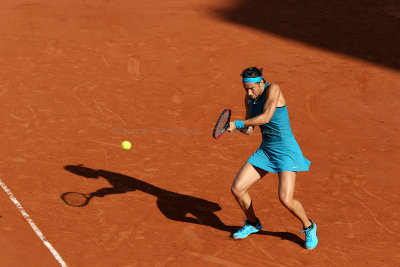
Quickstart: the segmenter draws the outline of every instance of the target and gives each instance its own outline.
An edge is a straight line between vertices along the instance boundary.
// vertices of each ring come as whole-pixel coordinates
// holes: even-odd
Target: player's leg
[[[279,199],[284,206],[294,215],[302,222],[304,228],[307,228],[311,224],[309,220],[306,215],[305,211],[301,203],[297,200],[293,198],[295,185],[296,176],[296,172],[286,171],[278,173],[279,179],[279,188],[278,186]]]
[[[297,200],[293,198],[294,190],[295,186],[296,172],[285,171],[278,174],[279,178],[279,188],[278,190],[280,202],[294,215],[302,222],[303,226],[303,230],[306,234],[306,239],[305,246],[307,249],[311,249],[315,248],[318,242],[318,239],[316,235],[317,226],[310,220],[309,220],[301,203]]]
[[[253,207],[251,198],[247,190],[257,181],[262,177],[266,175],[268,172],[258,168],[256,168],[252,165],[250,163],[246,162],[241,168],[238,173],[231,187],[231,190],[239,205],[245,213],[246,217],[249,222],[255,222],[256,218]]]

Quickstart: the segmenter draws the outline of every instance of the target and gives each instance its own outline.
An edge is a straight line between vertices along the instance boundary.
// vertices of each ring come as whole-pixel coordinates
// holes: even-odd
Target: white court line
[[[65,267],[67,266],[66,264],[61,257],[53,247],[46,239],[45,237],[30,217],[25,211],[21,205],[8,188],[2,181],[0,178],[0,184],[4,191],[6,192],[10,199],[15,205],[29,224],[36,234],[50,251],[58,262],[59,262],[61,266]]]

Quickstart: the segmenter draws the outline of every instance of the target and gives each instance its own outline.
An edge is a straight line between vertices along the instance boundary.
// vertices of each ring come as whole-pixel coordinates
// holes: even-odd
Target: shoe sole
[[[245,239],[246,238],[252,234],[254,234],[258,232],[263,228],[261,226],[260,230],[259,228],[257,232],[250,233],[248,236],[244,237],[234,237],[232,234],[231,238],[235,240]]]
[[[317,245],[313,246],[315,247],[304,247],[308,250],[312,250],[315,249]],[[318,244],[318,243],[317,242],[317,244]]]

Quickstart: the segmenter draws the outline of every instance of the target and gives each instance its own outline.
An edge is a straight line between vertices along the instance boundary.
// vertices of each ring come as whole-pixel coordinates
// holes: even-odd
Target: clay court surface
[[[400,96],[399,31],[400,9],[396,1],[383,1],[386,5],[363,10],[382,14],[381,22],[362,20],[362,26],[339,25],[337,29],[326,20],[334,18],[343,23],[343,17],[357,19],[357,13],[342,15],[344,8],[332,9],[329,16],[317,16],[329,1],[318,1],[314,11],[307,0],[309,16],[298,6],[290,8],[292,1],[286,1],[282,18],[267,7],[279,8],[279,1],[238,1],[187,0],[48,1],[4,0],[0,2],[0,102],[1,144],[0,179],[9,189],[68,266],[400,266],[400,199],[399,164]],[[210,131],[223,107],[231,107],[233,119],[243,119],[244,111],[240,71],[249,66],[263,67],[266,80],[280,85],[287,102],[293,132],[305,156],[312,161],[310,172],[298,173],[295,195],[303,204],[307,213],[318,225],[319,246],[311,252],[302,248],[304,235],[298,233],[302,225],[280,204],[277,195],[278,176],[269,174],[250,189],[257,215],[263,223],[263,230],[242,241],[234,241],[228,237],[241,226],[243,214],[230,192],[230,186],[241,165],[257,148],[261,139],[258,129],[250,137],[235,133],[213,140]],[[58,262],[35,233],[2,188],[0,194],[0,266],[60,266]],[[93,193],[99,190],[105,195],[91,198],[86,206],[70,207],[60,197],[67,192]],[[253,18],[250,11],[240,13],[246,6],[257,7],[259,2],[264,11]],[[364,30],[373,36],[360,45],[354,35]],[[129,151],[121,150],[120,143],[129,139],[134,147]],[[304,20],[292,21],[290,14],[299,14]],[[347,8],[356,7],[359,1],[350,1]],[[271,21],[266,14],[275,15]]]

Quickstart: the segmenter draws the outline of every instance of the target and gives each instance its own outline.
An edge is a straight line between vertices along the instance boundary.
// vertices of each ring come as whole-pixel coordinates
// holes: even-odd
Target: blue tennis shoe
[[[318,243],[318,239],[316,234],[317,230],[317,225],[313,222],[310,219],[311,225],[311,226],[299,232],[304,232],[305,234],[305,248],[310,250],[314,249],[317,245]]]
[[[260,222],[258,220],[258,223],[254,226],[248,222],[246,219],[243,227],[231,236],[233,237],[231,238],[238,239],[243,239],[250,235],[250,234],[255,233],[261,230],[262,226]]]

